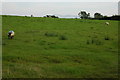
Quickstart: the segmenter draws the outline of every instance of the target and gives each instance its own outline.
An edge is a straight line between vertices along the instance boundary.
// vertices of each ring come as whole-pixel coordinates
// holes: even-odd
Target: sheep
[[[8,34],[8,39],[13,39],[13,38],[15,34],[15,32],[13,31],[9,31]]]
[[[106,25],[109,25],[109,22],[105,22]]]

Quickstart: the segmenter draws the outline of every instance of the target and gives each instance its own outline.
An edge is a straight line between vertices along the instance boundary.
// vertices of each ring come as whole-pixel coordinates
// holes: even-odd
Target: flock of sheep
[[[8,39],[13,39],[13,38],[15,34],[15,32],[13,31],[9,31],[8,34]],[[109,25],[109,22],[105,22],[105,25]]]

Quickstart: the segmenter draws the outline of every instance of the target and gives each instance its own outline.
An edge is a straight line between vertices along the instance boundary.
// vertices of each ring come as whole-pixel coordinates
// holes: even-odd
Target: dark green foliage
[[[79,15],[81,19],[88,19],[90,17],[90,13],[88,13],[85,11],[81,11],[77,14]]]
[[[101,13],[95,13],[94,16],[94,18],[98,19],[103,18],[103,14],[102,16]]]

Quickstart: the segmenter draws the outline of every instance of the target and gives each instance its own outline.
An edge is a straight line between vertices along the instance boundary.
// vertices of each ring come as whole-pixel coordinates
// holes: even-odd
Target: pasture
[[[10,16],[2,16],[2,50],[3,50],[2,54],[3,60],[2,59],[3,67],[2,72],[3,78],[117,78],[118,76],[118,21],[92,20],[69,19],[51,18],[30,17]],[[11,30],[15,31],[15,35],[14,39],[8,39],[7,37],[7,33]],[[105,21],[110,23],[109,25],[105,25]]]

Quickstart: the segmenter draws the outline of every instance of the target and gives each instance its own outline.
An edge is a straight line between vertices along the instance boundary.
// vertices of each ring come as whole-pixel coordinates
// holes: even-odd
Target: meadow
[[[105,25],[106,20],[94,20],[74,19],[52,18],[33,17],[7,16],[2,16],[2,63],[3,67],[2,72],[3,78],[117,78],[118,76],[118,21],[108,20],[106,21],[110,23],[110,25]],[[15,31],[15,35],[14,39],[8,39],[7,37],[7,33],[11,30]]]

